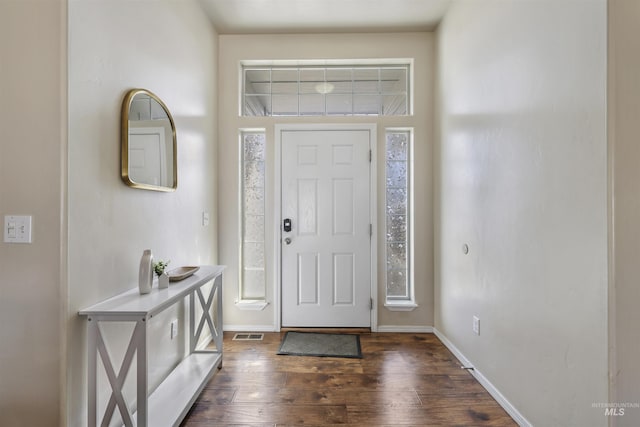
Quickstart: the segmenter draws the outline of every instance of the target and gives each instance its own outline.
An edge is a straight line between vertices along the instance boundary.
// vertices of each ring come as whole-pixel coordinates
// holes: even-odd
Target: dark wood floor
[[[400,426],[517,426],[509,416],[471,375],[460,367],[460,363],[433,334],[360,333],[363,359],[329,358],[276,355],[283,333],[266,333],[263,341],[232,341],[233,333],[225,333],[223,367],[209,383],[183,422],[182,427],[243,426]]]

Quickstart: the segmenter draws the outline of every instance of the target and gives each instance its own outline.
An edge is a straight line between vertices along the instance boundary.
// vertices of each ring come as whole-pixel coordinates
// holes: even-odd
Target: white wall
[[[539,0],[533,1],[455,0],[439,29],[439,142],[434,161],[440,166],[436,179],[436,327],[508,400],[524,418],[535,425],[592,426],[608,423],[601,409],[592,409],[592,403],[607,402],[607,176],[606,113],[606,0]],[[476,314],[481,320],[480,337],[472,333],[472,318]],[[466,243],[471,249],[465,256],[460,248]]]
[[[63,315],[66,302],[65,258],[64,177],[66,146],[66,2],[52,1],[43,2],[3,0],[0,4],[0,127],[0,223],[4,224],[4,215],[17,214],[33,216],[31,244],[8,244],[0,242],[0,426],[57,426],[62,419],[65,395],[61,380],[64,375],[64,342]]]
[[[274,127],[276,123],[375,123],[378,127],[378,228],[379,232],[378,261],[378,323],[382,328],[412,330],[422,330],[433,324],[432,217],[432,155],[433,79],[435,67],[434,38],[432,33],[394,33],[390,34],[302,34],[280,35],[220,35],[219,109],[220,113],[219,193],[221,210],[219,223],[220,237],[220,262],[228,266],[224,314],[226,327],[273,330],[276,325],[274,309],[274,235],[273,228],[275,163]],[[377,58],[415,58],[415,116],[374,118],[366,117],[295,118],[239,117],[240,60],[274,60],[373,59]],[[415,269],[416,300],[420,307],[412,312],[391,312],[383,307],[384,295],[385,262],[382,258],[384,239],[384,196],[384,128],[393,126],[413,127],[415,131],[415,209],[417,219],[415,229],[415,251],[417,258]],[[238,188],[238,131],[244,128],[265,128],[267,137],[267,198],[266,203],[267,245],[267,299],[270,304],[263,312],[241,311],[233,305],[238,296],[239,235]]]
[[[640,145],[637,140],[640,129],[640,57],[638,53],[640,46],[640,3],[635,0],[611,0],[609,10],[609,118],[610,154],[613,182],[612,249],[613,259],[612,268],[610,345],[612,349],[612,375],[613,384],[611,402],[636,405],[625,409],[624,416],[615,416],[616,426],[640,426],[640,370],[637,365],[640,358],[640,315],[638,308],[640,296],[638,255],[640,251],[640,167]]]
[[[217,263],[216,212],[216,73],[217,35],[196,1],[70,0],[69,5],[69,293],[68,323],[69,358],[68,367],[69,425],[84,425],[86,421],[86,325],[77,315],[77,311],[137,285],[138,264],[143,250],[150,247],[157,259],[171,259],[170,267]],[[169,108],[175,121],[178,141],[178,190],[170,194],[129,188],[120,179],[120,109],[125,92],[132,88],[145,88],[159,96]],[[151,367],[150,386],[155,386],[179,359],[184,351],[183,341],[169,341],[169,323],[173,318],[184,319],[183,308],[177,307],[150,321],[149,355]],[[129,338],[121,328],[113,333],[113,352],[119,351]],[[203,227],[202,211],[211,213],[211,225]]]

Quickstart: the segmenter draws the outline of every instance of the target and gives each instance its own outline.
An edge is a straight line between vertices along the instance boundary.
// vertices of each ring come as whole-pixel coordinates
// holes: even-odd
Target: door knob
[[[284,239],[285,244],[289,245],[289,243],[290,245],[292,241],[291,238],[288,237]]]

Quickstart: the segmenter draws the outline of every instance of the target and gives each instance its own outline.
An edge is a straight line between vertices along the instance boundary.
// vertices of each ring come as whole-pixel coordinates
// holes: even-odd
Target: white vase
[[[160,289],[164,289],[169,287],[169,276],[165,270],[159,277],[158,275],[158,288]]]
[[[146,294],[150,293],[153,281],[153,257],[150,249],[144,250],[144,251],[140,261],[139,274],[139,290],[140,294]]]

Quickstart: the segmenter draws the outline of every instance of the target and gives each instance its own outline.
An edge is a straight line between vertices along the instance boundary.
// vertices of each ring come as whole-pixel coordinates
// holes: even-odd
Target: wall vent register
[[[264,336],[264,334],[260,333],[238,333],[234,335],[233,340],[236,341],[259,341],[263,340]]]

